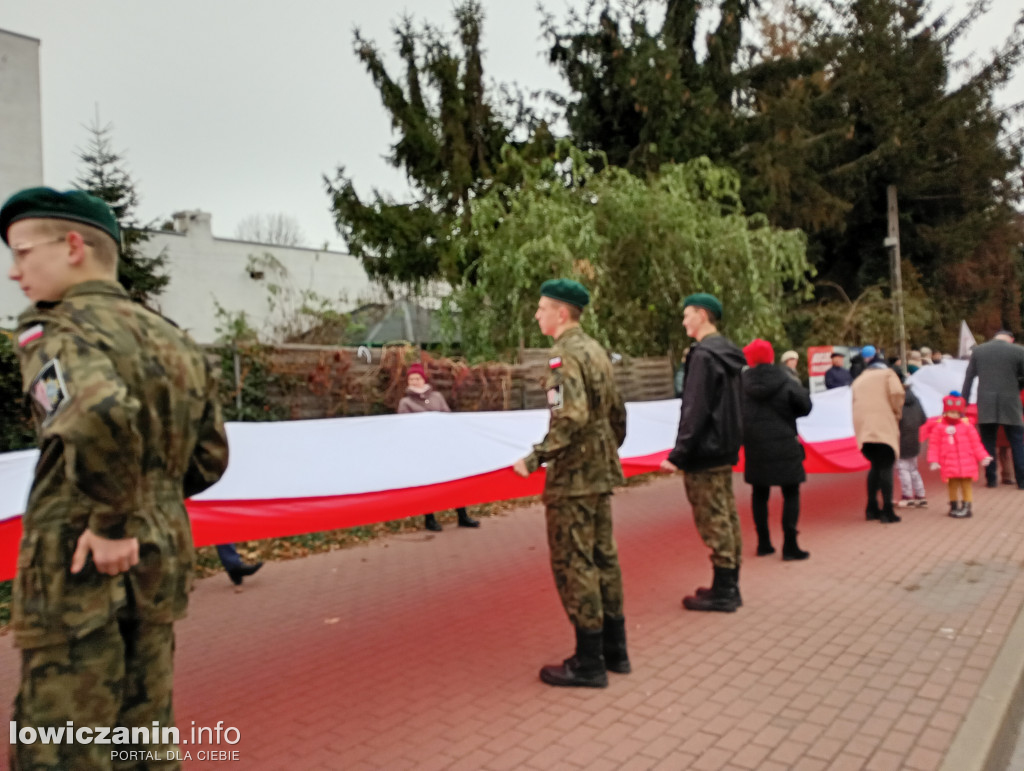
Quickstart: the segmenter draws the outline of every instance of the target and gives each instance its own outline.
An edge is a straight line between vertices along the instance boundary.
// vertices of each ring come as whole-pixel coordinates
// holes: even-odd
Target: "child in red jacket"
[[[941,468],[942,479],[948,483],[950,502],[949,516],[956,518],[972,517],[972,481],[978,479],[978,461],[985,467],[992,461],[982,443],[975,427],[965,417],[966,401],[958,392],[954,391],[943,399],[943,416],[934,426],[930,434],[928,460],[933,470]]]

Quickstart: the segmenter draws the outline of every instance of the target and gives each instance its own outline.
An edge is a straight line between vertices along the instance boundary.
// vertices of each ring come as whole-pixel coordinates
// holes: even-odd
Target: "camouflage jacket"
[[[545,384],[551,416],[548,434],[526,459],[527,469],[533,473],[542,462],[548,464],[544,500],[606,493],[625,482],[617,450],[626,437],[626,410],[617,388],[609,356],[602,346],[577,327],[571,327],[556,340],[552,350]]]
[[[19,317],[19,355],[25,396],[36,422],[40,454],[25,514],[12,604],[12,627],[18,647],[38,647],[80,637],[102,626],[126,606],[139,618],[166,623],[184,615],[192,579],[194,548],[184,500],[217,482],[227,466],[227,443],[211,370],[197,346],[170,322],[131,301],[117,283],[93,280],[71,287],[59,303],[38,303]],[[76,576],[68,571],[77,540],[86,528],[105,538],[136,537],[140,544],[140,562],[127,573],[112,577],[98,573],[90,560]]]

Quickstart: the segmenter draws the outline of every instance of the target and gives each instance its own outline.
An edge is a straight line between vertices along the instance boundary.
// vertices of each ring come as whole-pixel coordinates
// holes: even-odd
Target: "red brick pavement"
[[[319,769],[757,769],[761,771],[937,769],[1024,602],[1024,494],[1010,487],[976,491],[976,517],[962,522],[947,518],[938,477],[928,476],[932,508],[906,512],[903,524],[883,525],[863,521],[863,475],[815,476],[805,485],[801,542],[813,555],[802,564],[755,556],[747,486],[735,477],[747,542],[741,580],[745,606],[733,615],[682,611],[679,598],[710,578],[710,565],[693,526],[678,476],[631,488],[615,496],[616,529],[624,572],[633,675],[613,675],[607,690],[552,689],[538,682],[537,669],[569,655],[573,636],[558,603],[548,566],[541,508],[533,505],[484,521],[481,529],[398,536],[353,549],[268,566],[237,595],[223,575],[198,582],[188,618],[178,626],[176,707],[183,738],[191,726],[232,725],[241,733],[239,764],[186,763],[186,768]],[[17,677],[16,653],[5,644],[0,651],[0,717],[5,723]],[[778,534],[780,499],[773,498],[773,527]]]

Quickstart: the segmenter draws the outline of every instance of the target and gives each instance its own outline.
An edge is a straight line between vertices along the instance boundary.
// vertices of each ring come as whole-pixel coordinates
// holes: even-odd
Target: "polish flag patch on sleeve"
[[[20,334],[18,338],[19,347],[24,347],[31,342],[42,337],[44,332],[44,328],[42,324],[37,324],[30,327]]]
[[[549,359],[549,365],[550,369],[556,369],[562,367],[562,361],[561,357],[556,357]]]

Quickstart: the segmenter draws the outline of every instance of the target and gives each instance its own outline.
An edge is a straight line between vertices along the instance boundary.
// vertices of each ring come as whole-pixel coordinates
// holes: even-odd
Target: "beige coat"
[[[897,374],[888,367],[872,367],[864,370],[852,383],[852,407],[854,430],[859,450],[865,443],[885,444],[893,449],[895,457],[899,457],[899,422],[906,393]]]

